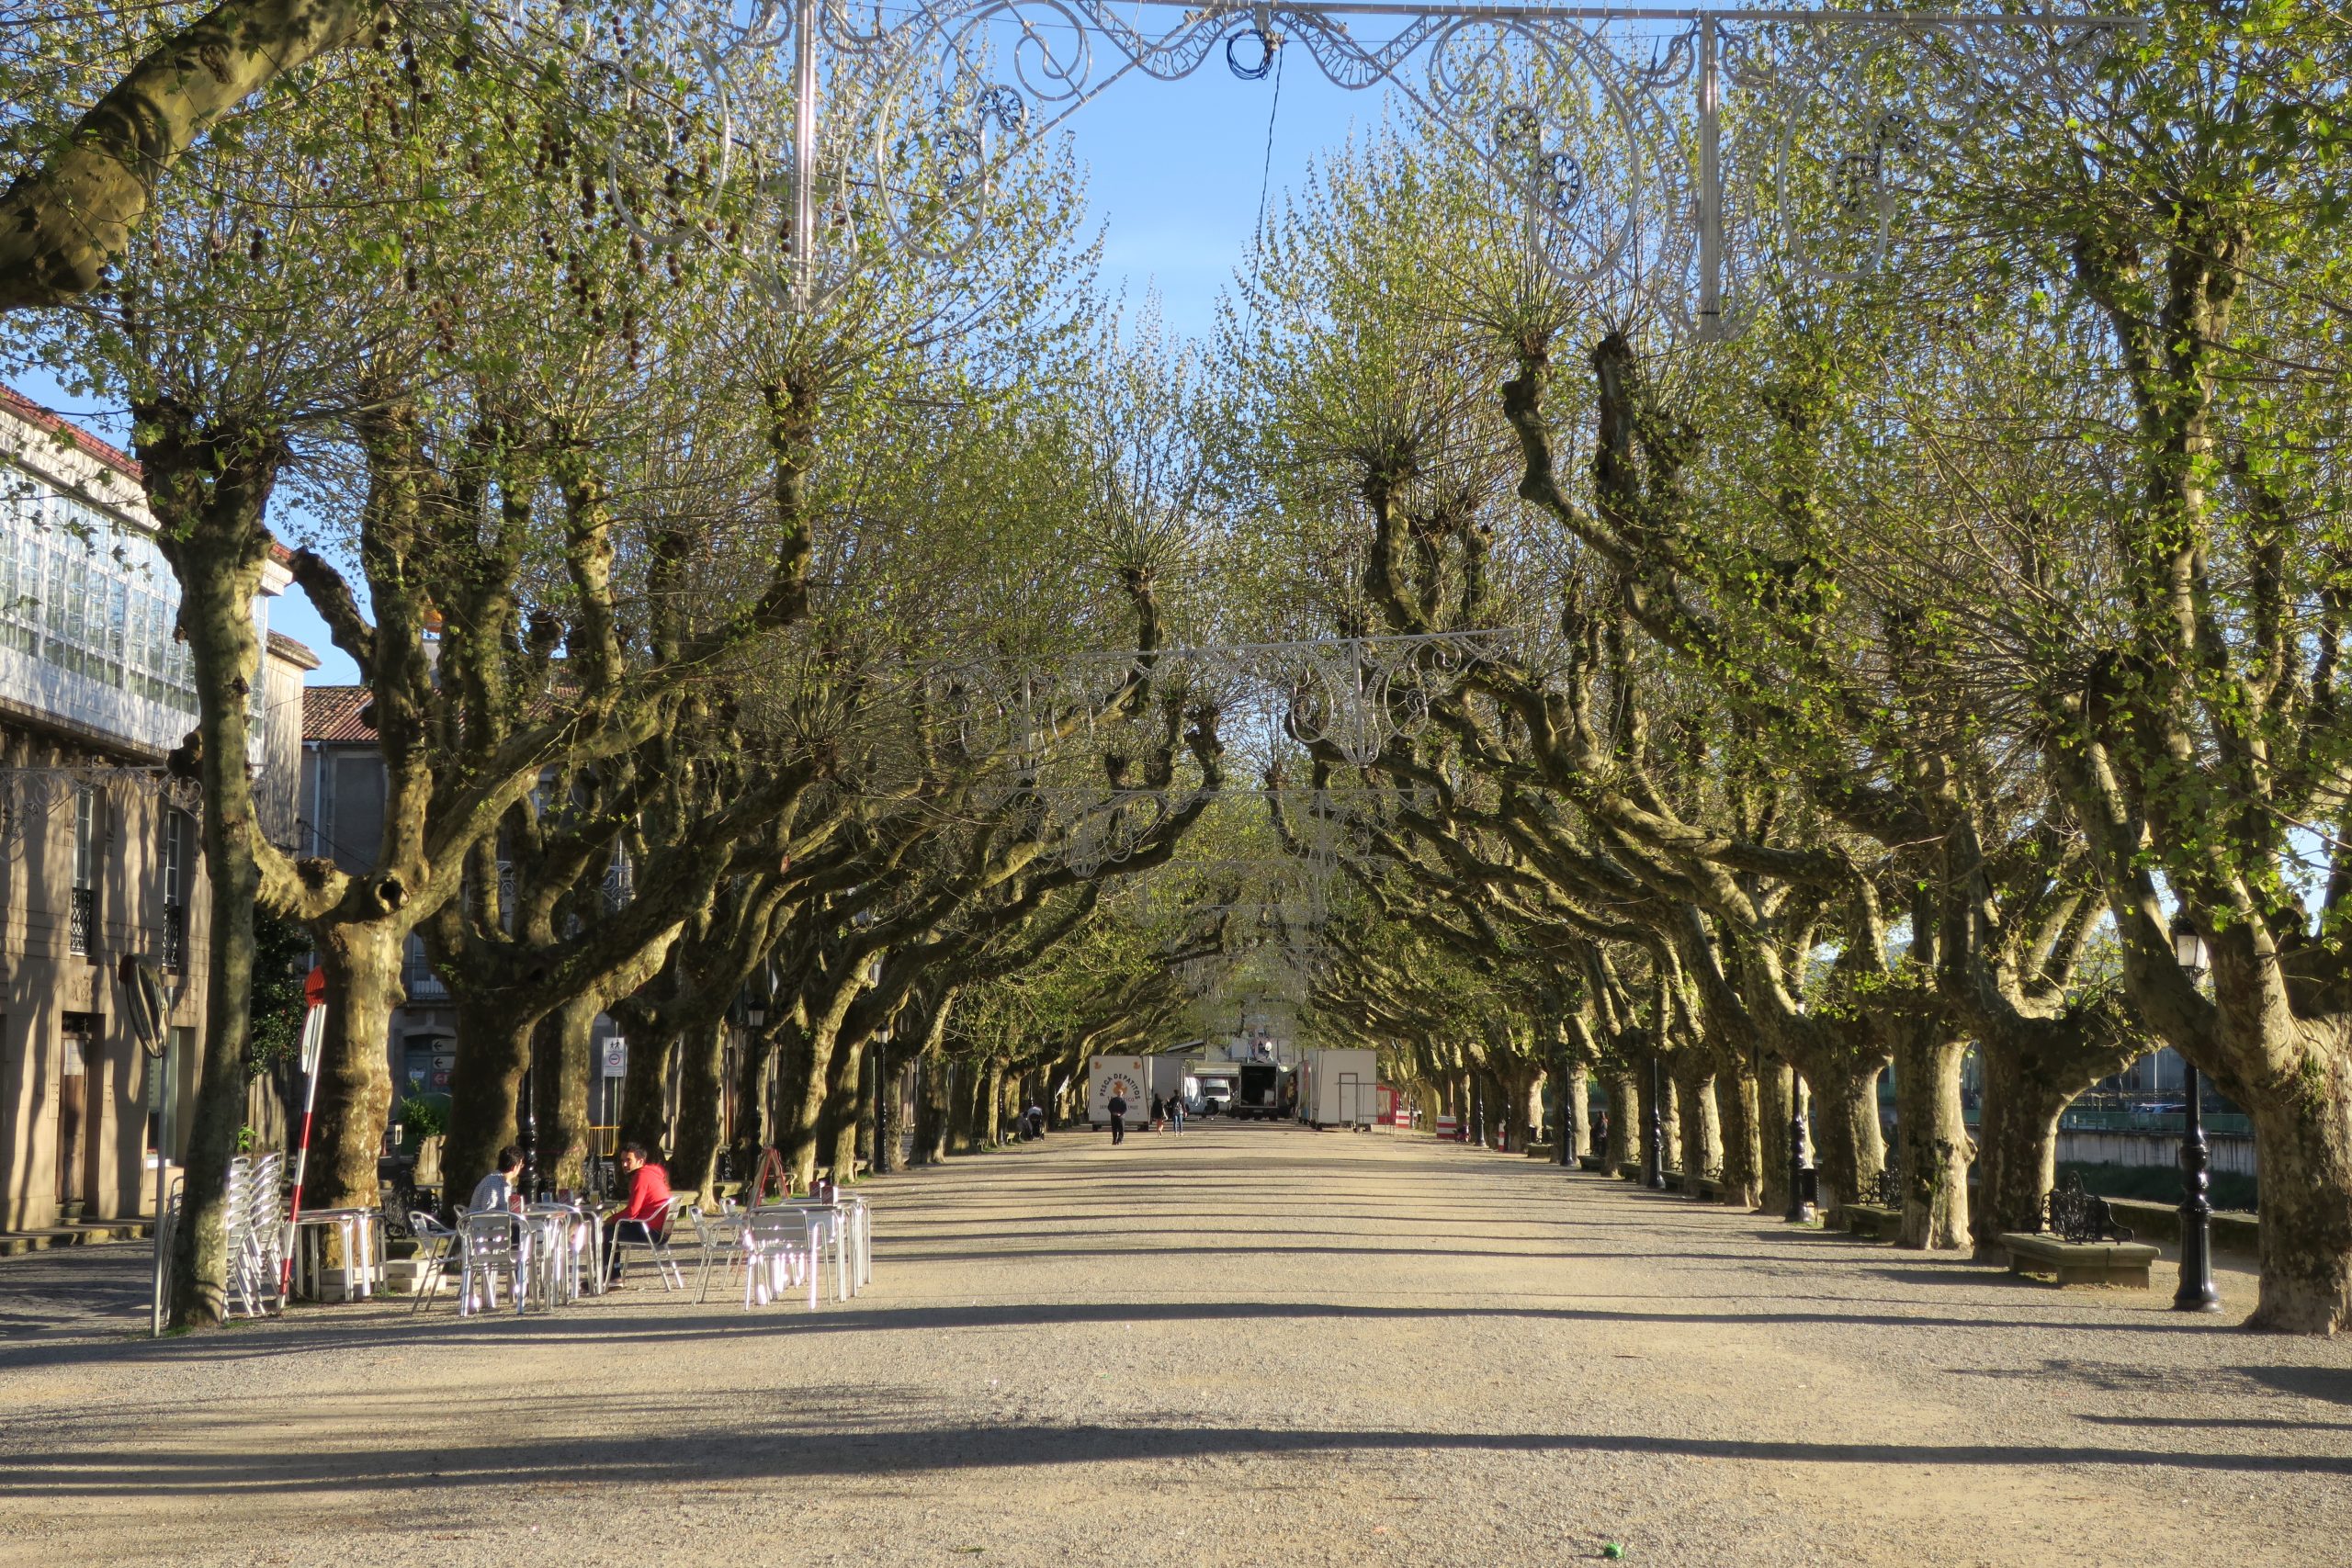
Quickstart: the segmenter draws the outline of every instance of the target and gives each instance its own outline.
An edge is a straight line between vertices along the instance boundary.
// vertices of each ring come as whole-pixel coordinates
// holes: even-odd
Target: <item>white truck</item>
[[[1298,1119],[1318,1129],[1338,1126],[1359,1128],[1371,1126],[1378,1115],[1378,1051],[1361,1048],[1319,1048],[1306,1052],[1298,1070]]]
[[[1164,1101],[1182,1099],[1188,1102],[1197,1090],[1193,1076],[1197,1058],[1191,1054],[1181,1051],[1158,1054],[1148,1059],[1150,1077],[1149,1095],[1159,1097]]]
[[[1091,1057],[1089,1069],[1088,1107],[1090,1127],[1107,1130],[1110,1121],[1109,1102],[1114,1095],[1125,1100],[1125,1122],[1131,1128],[1148,1125],[1151,1081],[1148,1059],[1138,1055]]]

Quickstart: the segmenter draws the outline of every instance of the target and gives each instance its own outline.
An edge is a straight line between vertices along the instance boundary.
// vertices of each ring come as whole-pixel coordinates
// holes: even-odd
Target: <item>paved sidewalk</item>
[[[875,1183],[878,1280],[858,1303],[745,1314],[634,1287],[613,1300],[523,1322],[362,1304],[158,1344],[137,1339],[145,1249],[120,1247],[0,1262],[0,1563],[858,1564],[1557,1565],[1623,1542],[1626,1562],[1666,1564],[2316,1564],[2352,1562],[2352,1344],[2260,1337],[2159,1310],[2169,1293],[2062,1292],[1954,1261],[1804,1232],[1525,1160],[1401,1137],[1217,1125],[1110,1146],[1083,1134]],[[2251,1281],[2231,1273],[2224,1287],[2242,1314]]]

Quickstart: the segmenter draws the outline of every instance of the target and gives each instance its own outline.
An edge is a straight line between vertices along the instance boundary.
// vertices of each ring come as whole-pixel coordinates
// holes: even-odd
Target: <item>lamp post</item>
[[[1663,1166],[1664,1140],[1662,1078],[1659,1057],[1654,1052],[1650,1064],[1650,1079],[1645,1134],[1646,1175],[1645,1184],[1649,1190],[1663,1191],[1667,1186]]]
[[[537,1043],[536,1029],[526,1048],[526,1065],[518,1090],[517,1118],[520,1149],[524,1161],[522,1188],[534,1201],[542,1195],[537,1145],[534,1079],[537,1068]]]
[[[2178,1209],[2180,1238],[2179,1280],[2172,1307],[2177,1312],[2215,1313],[2222,1310],[2211,1270],[2210,1151],[2201,1126],[2201,1086],[2196,1066],[2184,1057],[2185,1125],[2179,1158],[2183,1180],[2183,1198]],[[2194,987],[2200,985],[2209,969],[2209,951],[2202,934],[2183,919],[2173,932],[2176,958]]]

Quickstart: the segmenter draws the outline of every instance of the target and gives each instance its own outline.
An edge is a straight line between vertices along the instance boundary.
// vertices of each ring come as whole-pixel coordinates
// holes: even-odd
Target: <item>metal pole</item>
[[[320,981],[314,990],[306,983],[308,1004],[304,1017],[300,1058],[306,1078],[306,1089],[281,1265],[279,1297],[282,1303],[289,1294],[300,1217],[307,1175],[307,1163],[321,1064],[325,1012],[323,970],[312,970],[312,976]],[[346,1258],[346,1266],[356,1269],[356,1262]]]
[[[2183,1177],[2183,1200],[2178,1209],[2180,1235],[2179,1281],[2173,1303],[2174,1311],[2216,1313],[2222,1309],[2211,1271],[2210,1151],[2201,1127],[2200,1084],[2197,1068],[2185,1061],[2186,1122],[2179,1157]]]
[[[162,1336],[164,1317],[164,1301],[166,1274],[165,1248],[166,1245],[164,1167],[167,1151],[164,1146],[163,1097],[168,1090],[162,1077],[169,1056],[150,1058],[151,1087],[150,1099],[156,1120],[153,1239],[154,1245],[154,1272],[152,1308],[152,1337]]]
[[[1646,1119],[1646,1169],[1645,1185],[1651,1190],[1666,1190],[1663,1165],[1664,1139],[1663,1098],[1660,1056],[1653,1054],[1650,1064],[1650,1080]]]
[[[809,308],[813,288],[816,240],[816,202],[813,169],[816,155],[817,98],[817,0],[795,0],[794,230],[793,233],[794,301],[796,310],[805,314]]]
[[[1696,324],[1698,339],[1703,343],[1722,339],[1721,302],[1723,200],[1720,164],[1720,85],[1715,17],[1707,13],[1698,22],[1697,71],[1699,151],[1699,298]]]
[[[1557,1100],[1558,1114],[1555,1133],[1556,1163],[1565,1168],[1575,1164],[1573,1145],[1578,1108],[1574,1102],[1575,1084],[1569,1063],[1564,1051],[1560,1070]]]
[[[533,1043],[526,1055],[526,1060],[518,1092],[517,1120],[520,1147],[524,1161],[521,1189],[532,1200],[537,1199],[540,1175],[537,1140],[537,1123],[535,1108],[536,1036],[535,1031]]]
[[[1805,1198],[1803,1185],[1805,1173],[1805,1126],[1803,1107],[1803,1079],[1792,1066],[1790,1081],[1791,1116],[1789,1125],[1789,1192],[1788,1206],[1784,1218],[1791,1223],[1809,1223],[1814,1217],[1813,1206]]]

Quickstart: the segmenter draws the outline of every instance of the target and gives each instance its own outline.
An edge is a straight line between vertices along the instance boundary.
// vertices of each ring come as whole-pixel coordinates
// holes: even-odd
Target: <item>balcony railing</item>
[[[175,975],[182,972],[186,963],[187,936],[187,910],[182,904],[168,902],[164,906],[161,939],[161,962],[164,972]]]
[[[69,952],[74,954],[85,955],[90,953],[98,921],[96,888],[77,887],[72,890],[69,920]]]

